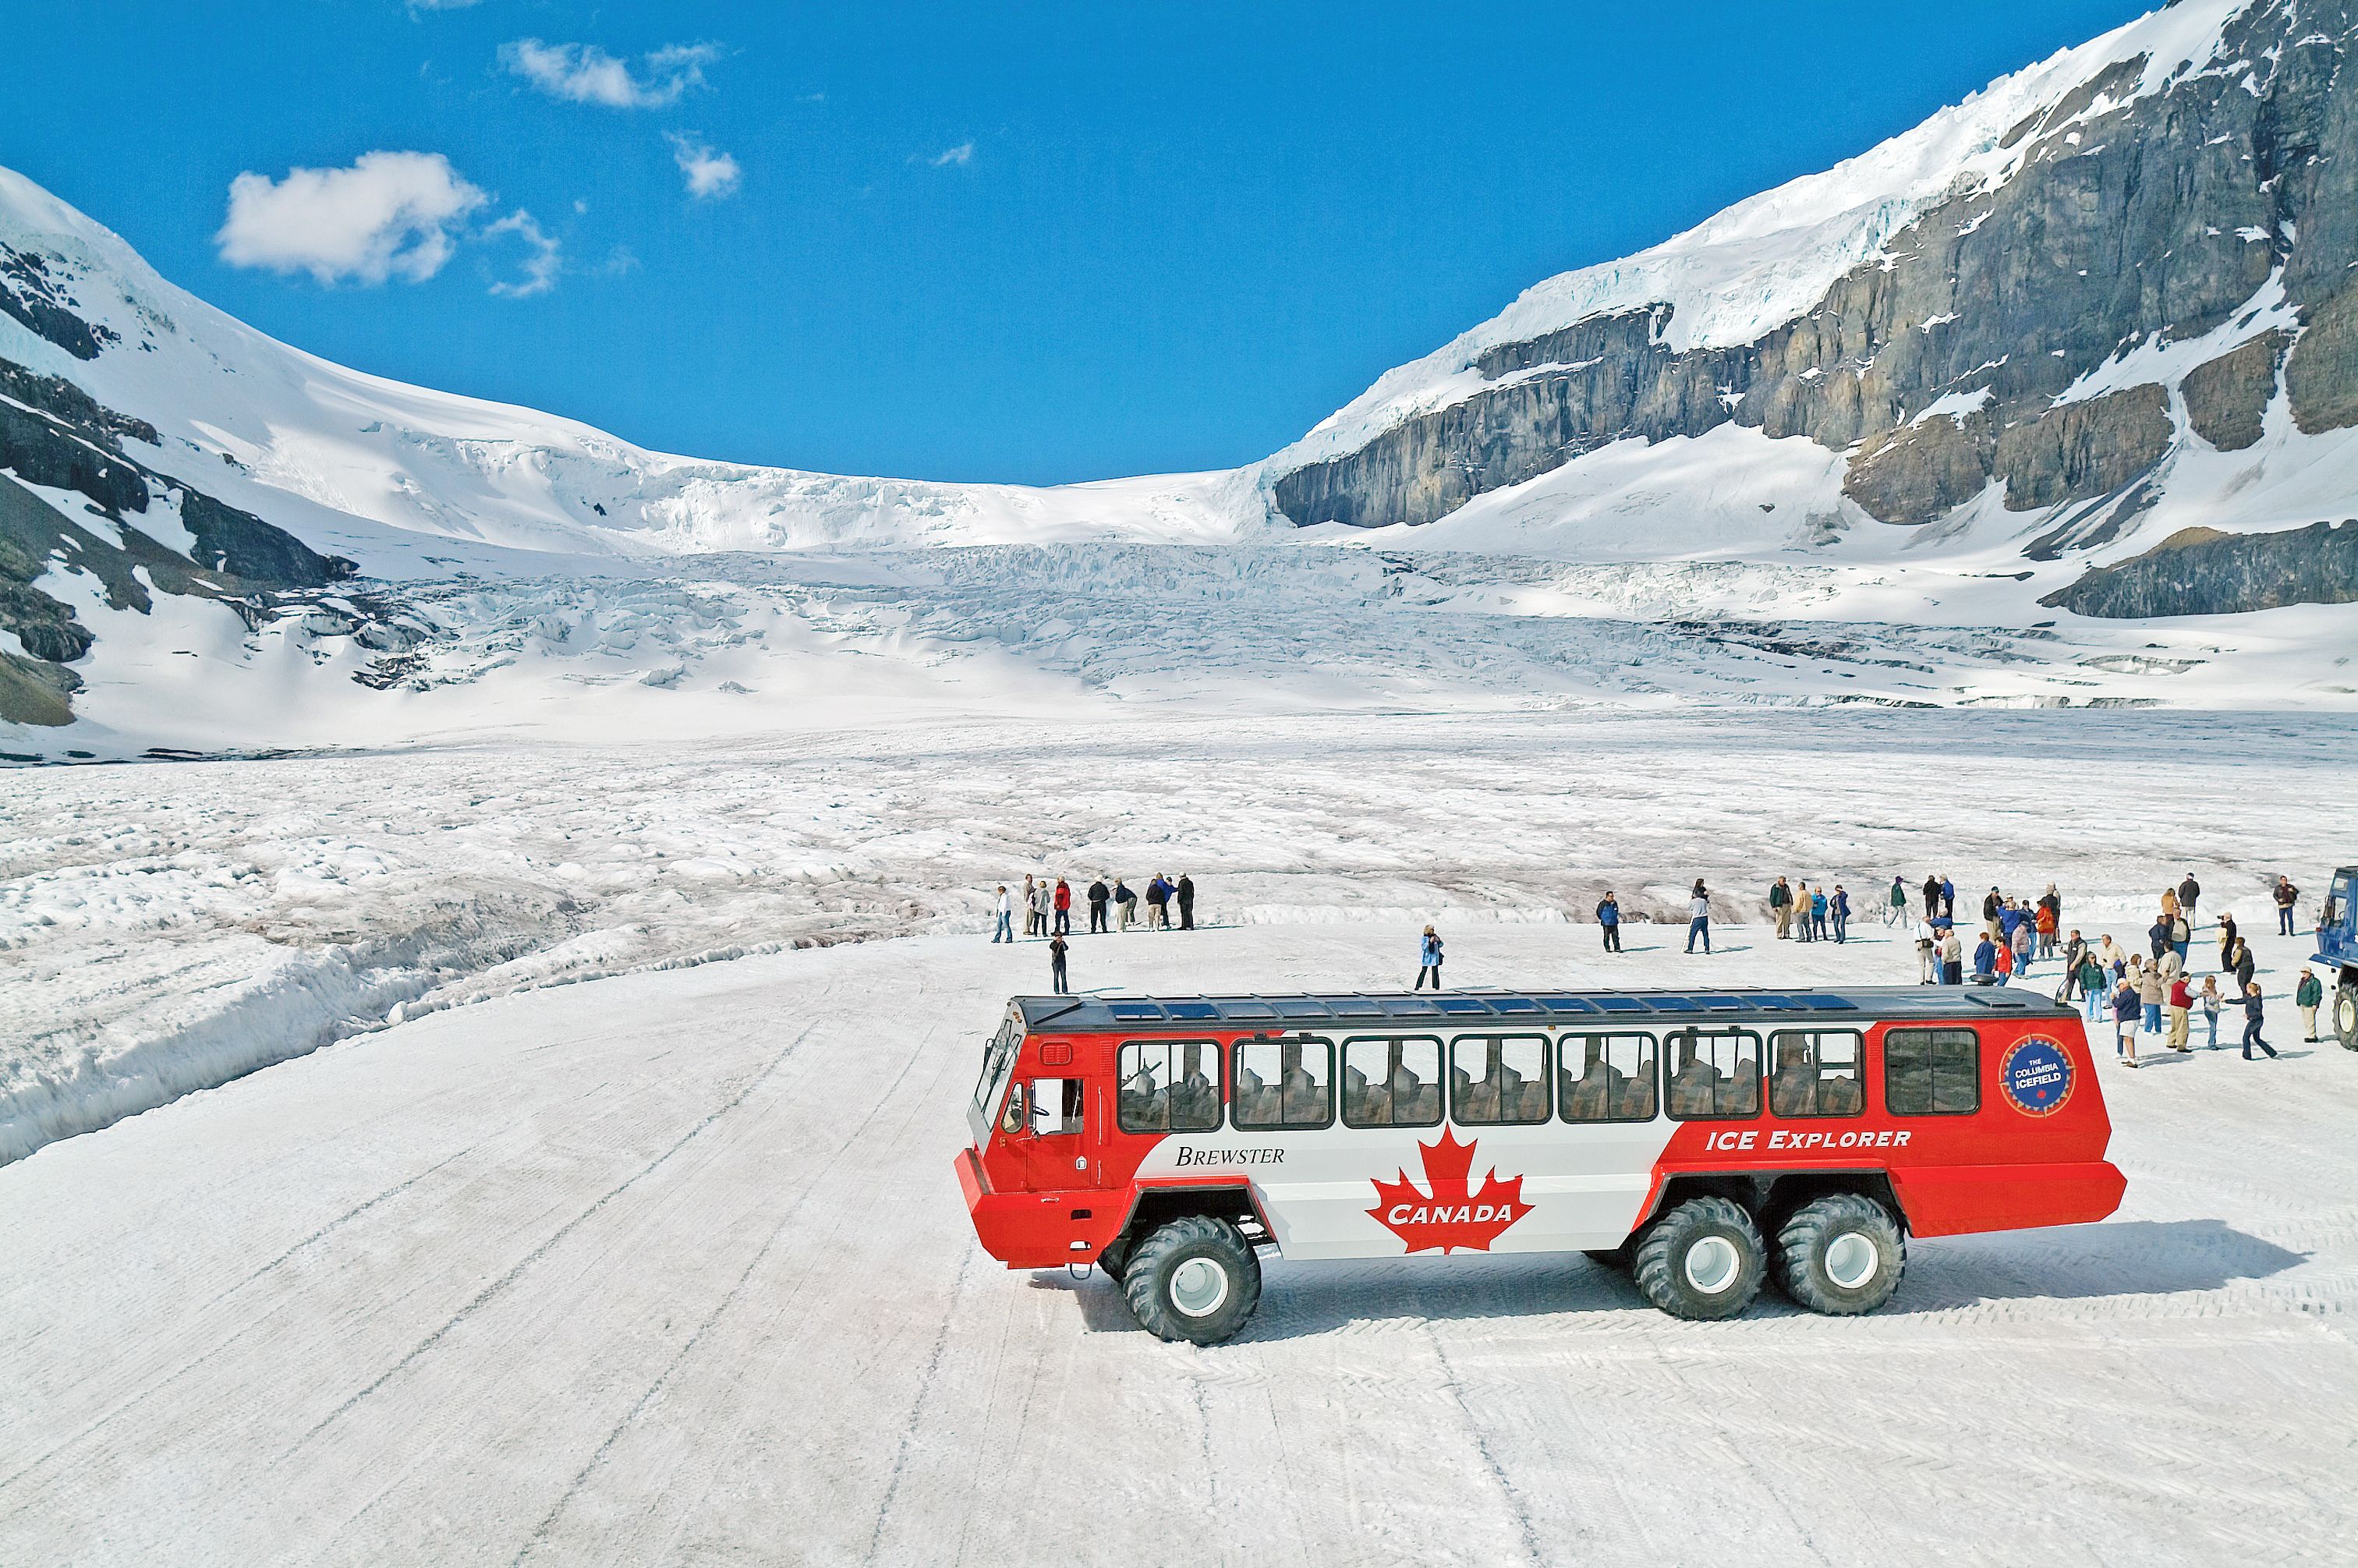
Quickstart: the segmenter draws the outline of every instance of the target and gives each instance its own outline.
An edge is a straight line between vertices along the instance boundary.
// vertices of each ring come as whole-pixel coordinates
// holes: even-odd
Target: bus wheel
[[[1758,1294],[1766,1271],[1765,1247],[1755,1225],[1741,1206],[1722,1197],[1700,1197],[1682,1204],[1654,1225],[1636,1250],[1634,1276],[1639,1289],[1654,1305],[1676,1317],[1696,1320],[1724,1319],[1740,1314]]]
[[[1262,1282],[1256,1253],[1233,1224],[1204,1217],[1186,1217],[1167,1223],[1150,1235],[1129,1258],[1120,1282],[1125,1296],[1140,1325],[1163,1340],[1211,1345],[1233,1336],[1256,1308]]]
[[[1897,1289],[1905,1263],[1905,1241],[1899,1227],[1883,1205],[1859,1195],[1838,1194],[1818,1198],[1801,1208],[1785,1223],[1779,1235],[1779,1270],[1783,1289],[1798,1304],[1817,1313],[1838,1315],[1862,1314],[1881,1306]]]
[[[2358,987],[2344,985],[2337,988],[2333,1000],[2332,1019],[2335,1035],[2344,1048],[2358,1052]]]

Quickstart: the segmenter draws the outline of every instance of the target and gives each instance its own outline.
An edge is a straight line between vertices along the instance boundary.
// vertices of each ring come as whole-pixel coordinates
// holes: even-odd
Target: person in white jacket
[[[1696,940],[1700,937],[1704,952],[1708,956],[1712,951],[1709,927],[1710,896],[1704,881],[1698,878],[1693,885],[1690,901],[1690,926],[1685,951],[1690,954],[1693,953]]]
[[[1013,900],[1007,886],[1001,883],[997,889],[996,921],[991,942],[995,944],[1001,941],[1013,943],[1015,939],[1012,929]]]

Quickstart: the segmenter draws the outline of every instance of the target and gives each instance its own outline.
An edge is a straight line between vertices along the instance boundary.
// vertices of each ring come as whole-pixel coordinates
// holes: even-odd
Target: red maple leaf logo
[[[1471,1191],[1468,1174],[1478,1141],[1459,1144],[1446,1127],[1439,1142],[1419,1145],[1430,1194],[1420,1192],[1402,1171],[1397,1183],[1374,1182],[1379,1204],[1366,1213],[1403,1239],[1409,1253],[1439,1248],[1445,1255],[1458,1249],[1487,1250],[1495,1239],[1532,1208],[1520,1200],[1521,1175],[1503,1182],[1490,1170],[1479,1193]]]

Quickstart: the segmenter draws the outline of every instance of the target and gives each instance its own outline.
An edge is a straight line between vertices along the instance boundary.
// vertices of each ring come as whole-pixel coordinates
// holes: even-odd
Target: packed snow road
[[[1200,1350],[1141,1333],[1103,1279],[1004,1272],[975,1247],[950,1167],[981,1044],[1010,991],[1043,989],[1042,946],[929,936],[632,976],[482,1002],[352,1041],[40,1151],[0,1177],[0,1562],[579,1561],[1281,1563],[2074,1560],[2204,1563],[2347,1552],[2357,1416],[2358,1055],[2299,1044],[2287,1009],[2271,1034],[2288,1059],[2246,1065],[2229,1050],[2104,1074],[2129,1197],[2104,1226],[1922,1243],[1891,1306],[1866,1320],[1820,1319],[1768,1302],[1727,1324],[1679,1323],[1645,1305],[1626,1279],[1572,1256],[1270,1267],[1263,1308],[1238,1343]],[[1910,979],[1913,950],[1872,925],[1853,946],[1802,947],[1731,927],[1716,958],[1683,957],[1672,929],[1635,927],[1628,958],[1606,967],[1585,927],[1467,929],[1451,947],[1455,984]],[[1264,927],[1078,939],[1078,983],[1159,989],[1397,986],[1411,947],[1390,925]],[[2296,950],[2270,937],[2258,950],[2277,979]]]

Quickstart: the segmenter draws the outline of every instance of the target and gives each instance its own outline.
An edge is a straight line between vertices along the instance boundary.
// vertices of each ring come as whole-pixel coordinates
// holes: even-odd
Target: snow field
[[[1010,992],[1040,987],[1044,955],[959,935],[800,952],[494,1000],[339,1045],[0,1168],[0,1559],[31,1562],[638,1561],[1262,1563],[2129,1561],[2196,1563],[2338,1553],[2352,1529],[2347,1436],[2358,1413],[2358,1228],[2350,1202],[2358,1055],[2299,1046],[2277,1009],[2278,1064],[2208,1054],[2102,1074],[2129,1195],[2106,1225],[1920,1243],[1892,1305],[1860,1321],[1814,1318],[1768,1298],[1739,1322],[1685,1325],[1653,1311],[1623,1278],[1570,1256],[1269,1266],[1262,1310],[1238,1342],[1205,1351],[1141,1333],[1103,1279],[1005,1272],[974,1245],[950,1168],[982,1044]],[[1639,928],[1609,965],[1586,929],[1453,926],[1450,977],[1460,984],[1729,984],[1906,979],[1913,950],[1874,926],[1854,946],[1803,947],[1731,927],[1713,960],[1682,957],[1676,930]],[[1129,990],[1390,987],[1407,978],[1412,928],[1312,926],[1079,940],[1076,978]],[[2273,979],[2299,952],[2266,935],[2255,944]]]
[[[1705,875],[1737,917],[1779,873],[1843,881],[1865,915],[1897,872],[1946,871],[1974,902],[1994,881],[2028,894],[2058,881],[2072,924],[2103,916],[2125,939],[2149,923],[2147,896],[2190,868],[2251,927],[2274,925],[2260,890],[2285,871],[2317,898],[2331,868],[2358,858],[2358,806],[2348,787],[2349,725],[2337,718],[2092,713],[1838,712],[1367,714],[1216,719],[1152,712],[1141,718],[893,725],[719,744],[532,744],[0,772],[0,1161],[362,1030],[525,989],[797,945],[986,928],[993,888],[1025,874],[1193,874],[1206,920],[1224,924],[1583,923],[1608,886],[1632,913],[1682,921],[1688,881]]]

